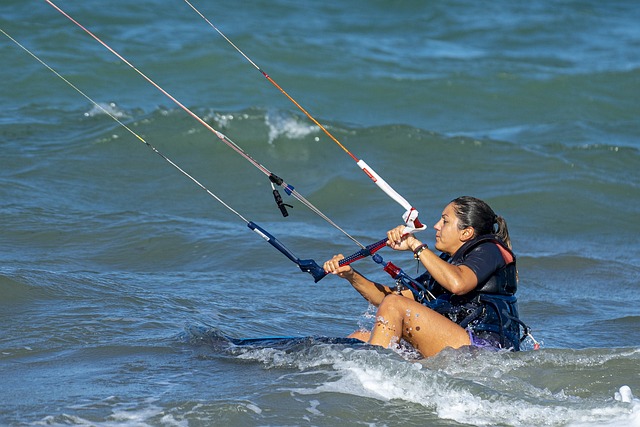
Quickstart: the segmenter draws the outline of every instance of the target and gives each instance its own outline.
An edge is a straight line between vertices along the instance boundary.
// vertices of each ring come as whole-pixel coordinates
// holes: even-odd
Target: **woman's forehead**
[[[444,209],[442,213],[443,218],[445,216],[446,216],[450,217],[455,216],[455,210],[453,204],[454,203],[449,203]]]

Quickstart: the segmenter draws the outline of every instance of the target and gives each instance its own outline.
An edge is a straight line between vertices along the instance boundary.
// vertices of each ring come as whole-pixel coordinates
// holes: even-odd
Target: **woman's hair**
[[[506,222],[504,218],[495,214],[491,207],[485,202],[474,197],[468,196],[461,196],[451,201],[455,212],[459,222],[459,228],[462,229],[469,227],[473,228],[476,236],[492,234],[498,237],[506,244],[510,250],[512,247]]]

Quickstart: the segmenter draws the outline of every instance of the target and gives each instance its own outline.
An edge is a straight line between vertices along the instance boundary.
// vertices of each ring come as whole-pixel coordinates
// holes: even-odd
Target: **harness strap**
[[[480,305],[472,312],[461,322],[459,324],[463,329],[467,327],[470,323],[481,315],[484,310],[484,306]]]

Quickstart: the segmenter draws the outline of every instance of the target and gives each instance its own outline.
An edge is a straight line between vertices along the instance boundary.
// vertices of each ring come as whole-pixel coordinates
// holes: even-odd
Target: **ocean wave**
[[[340,394],[350,401],[357,397],[385,402],[386,411],[394,412],[394,401],[409,402],[420,406],[437,417],[471,425],[493,425],[524,426],[542,424],[555,426],[566,425],[580,420],[578,425],[598,425],[603,422],[628,422],[638,419],[638,402],[634,400],[618,403],[610,401],[627,379],[625,372],[637,363],[639,353],[637,349],[621,350],[555,350],[529,351],[515,354],[460,350],[446,351],[435,357],[418,362],[403,360],[390,352],[364,348],[357,349],[308,340],[304,349],[293,351],[268,346],[259,348],[234,348],[233,353],[240,363],[248,361],[264,365],[265,369],[280,369],[295,370],[286,376],[291,386],[282,385],[295,396],[325,395]],[[603,370],[614,375],[606,385],[600,381],[598,372]],[[326,407],[318,407],[325,415],[332,410]],[[584,372],[580,378],[574,375],[576,368]],[[404,414],[409,420],[417,414]],[[213,352],[223,350],[210,347]]]

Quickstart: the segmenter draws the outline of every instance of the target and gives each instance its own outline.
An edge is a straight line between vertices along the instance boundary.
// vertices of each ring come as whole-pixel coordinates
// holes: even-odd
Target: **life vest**
[[[491,342],[502,348],[508,348],[518,352],[520,347],[521,337],[520,326],[524,326],[519,319],[516,296],[517,284],[516,257],[499,238],[493,235],[485,235],[465,243],[453,256],[442,254],[440,258],[454,265],[460,265],[468,254],[480,244],[489,243],[497,245],[506,264],[483,282],[478,284],[474,290],[464,295],[454,295],[445,289],[428,275],[420,277],[427,279],[425,284],[430,293],[437,298],[428,301],[423,298],[422,303],[450,319],[464,328],[471,330],[474,336]]]

